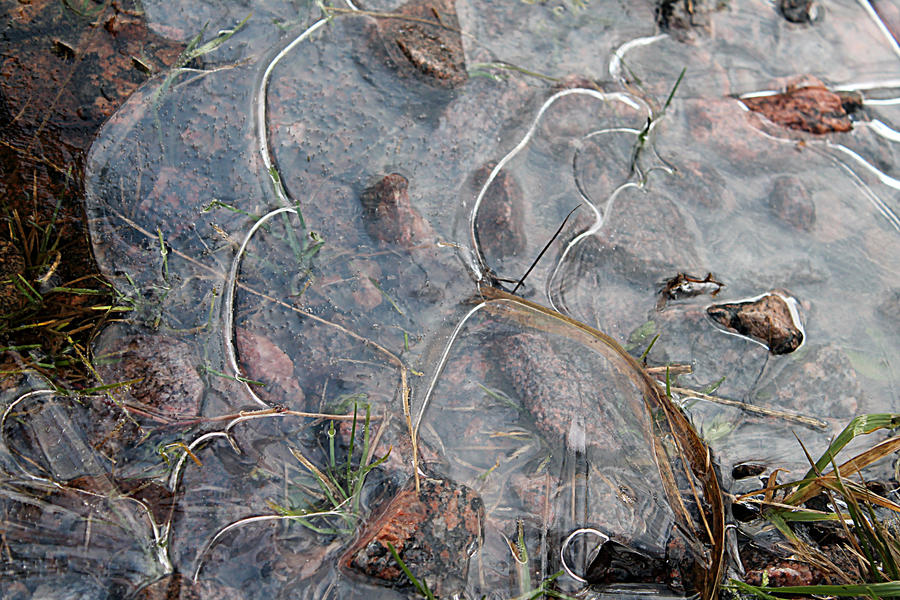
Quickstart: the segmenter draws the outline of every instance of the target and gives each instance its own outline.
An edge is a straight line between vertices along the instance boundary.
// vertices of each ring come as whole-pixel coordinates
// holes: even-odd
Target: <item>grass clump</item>
[[[765,487],[737,498],[739,502],[754,503],[762,507],[762,516],[782,534],[798,559],[811,565],[828,578],[839,583],[816,585],[782,586],[752,585],[733,579],[728,586],[733,590],[769,599],[780,596],[814,596],[887,598],[900,596],[900,505],[889,499],[890,493],[877,493],[866,481],[862,470],[900,450],[900,436],[890,437],[839,463],[837,457],[853,439],[880,430],[900,429],[900,413],[864,414],[853,419],[816,460],[802,447],[811,466],[801,479],[777,484],[776,472],[769,476]],[[816,541],[827,536],[838,543],[829,545],[828,553]]]
[[[356,445],[358,425],[358,405],[355,399],[348,447],[345,456],[340,458],[336,446],[337,431],[334,420],[330,420],[326,432],[328,443],[326,464],[324,468],[318,466],[299,450],[291,448],[291,452],[315,481],[315,486],[299,483],[300,494],[294,506],[288,507],[269,501],[268,505],[280,515],[299,517],[327,512],[338,517],[337,525],[320,526],[306,519],[298,519],[301,524],[320,533],[339,535],[350,535],[354,533],[361,517],[361,501],[363,485],[369,473],[388,459],[391,450],[379,458],[372,457],[371,421],[370,406],[365,404],[365,416],[362,422],[362,438],[360,447]]]
[[[92,385],[95,380],[89,349],[90,342],[103,325],[132,309],[119,301],[114,289],[99,273],[90,254],[70,229],[81,226],[61,214],[61,203],[51,212],[34,209],[24,213],[13,207],[6,207],[0,215],[0,242],[4,250],[0,266],[0,354],[0,378],[5,379],[36,372],[60,389],[73,387],[77,389]]]

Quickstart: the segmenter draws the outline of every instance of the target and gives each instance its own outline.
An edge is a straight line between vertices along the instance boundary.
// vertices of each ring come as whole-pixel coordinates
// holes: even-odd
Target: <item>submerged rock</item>
[[[235,337],[238,353],[240,357],[241,365],[249,379],[262,382],[264,386],[255,386],[254,390],[261,398],[273,403],[289,403],[293,406],[300,405],[304,397],[304,392],[300,387],[294,374],[294,364],[290,357],[267,337],[242,328],[237,328]]]
[[[367,577],[375,584],[405,587],[412,585],[390,552],[388,544],[393,545],[401,559],[419,580],[423,580],[439,595],[451,585],[450,576],[459,577],[464,583],[467,571],[467,561],[483,534],[484,506],[479,496],[472,489],[449,480],[421,477],[421,492],[416,492],[414,479],[410,479],[400,492],[372,517],[356,541],[339,560],[340,567],[346,571]]]
[[[498,259],[519,254],[525,249],[526,237],[524,218],[525,206],[521,188],[512,175],[505,170],[501,170],[491,183],[482,200],[476,221],[477,233],[483,250],[488,257]],[[488,163],[476,171],[473,180],[473,192],[476,198],[496,164]]]
[[[111,346],[98,353],[98,358],[108,359],[100,363],[98,371],[106,384],[137,380],[125,388],[114,390],[116,397],[126,403],[135,404],[166,415],[195,415],[199,413],[205,386],[192,362],[194,351],[189,345],[169,336],[138,334],[122,338],[113,339]]]
[[[672,200],[662,196],[656,196],[650,200],[642,193],[622,195],[610,210],[609,222],[597,234],[601,255],[597,268],[611,268],[633,281],[644,282],[648,279],[658,281],[674,272],[699,269],[702,264],[697,247],[696,227],[690,215],[686,215]]]
[[[796,361],[781,365],[773,363],[763,374],[763,383],[753,394],[755,398],[773,405],[789,407],[793,410],[828,418],[848,418],[856,414],[862,404],[863,390],[852,364],[846,353],[837,346],[831,344],[816,348],[812,348]]]
[[[767,200],[768,206],[774,216],[788,225],[803,231],[812,231],[816,220],[815,205],[813,200],[800,180],[794,176],[783,176],[776,179],[772,190]]]
[[[595,387],[596,378],[588,375],[588,370],[568,361],[566,357],[559,354],[546,337],[530,333],[519,333],[498,338],[494,343],[499,369],[508,380],[523,406],[533,418],[536,426],[550,440],[564,440],[569,448],[576,451],[583,451],[588,447],[611,452],[621,449],[615,430],[622,425],[614,411],[607,410],[599,389]]]
[[[795,299],[783,292],[775,291],[755,298],[740,302],[712,305],[707,310],[708,315],[716,322],[730,330],[761,342],[767,346],[772,354],[784,354],[792,352],[798,348],[803,341],[804,335],[797,311],[797,303]]]
[[[205,580],[194,583],[188,578],[179,573],[173,573],[156,580],[142,588],[133,596],[133,600],[205,600],[210,599],[237,600],[243,596],[236,590],[222,585],[214,581]]]
[[[900,331],[900,288],[894,288],[881,303],[877,306],[877,311],[881,317],[885,319],[886,324],[890,326],[895,331]]]
[[[408,180],[400,174],[393,173],[386,176],[377,183],[364,191],[361,196],[361,202],[366,214],[366,229],[371,237],[382,242],[395,243],[408,248],[432,237],[431,227],[423,217],[411,205],[408,194]]]
[[[853,126],[849,115],[860,107],[859,100],[850,94],[839,94],[828,90],[822,82],[814,78],[808,78],[802,82],[789,85],[784,92],[765,96],[741,98],[741,102],[752,111],[760,113],[772,122],[787,128],[817,134],[850,131]]]
[[[388,55],[401,71],[412,70],[421,78],[439,87],[452,88],[462,85],[468,78],[458,20],[453,0],[442,0],[428,1],[414,0],[396,9],[397,18],[379,18],[377,28],[378,34]]]

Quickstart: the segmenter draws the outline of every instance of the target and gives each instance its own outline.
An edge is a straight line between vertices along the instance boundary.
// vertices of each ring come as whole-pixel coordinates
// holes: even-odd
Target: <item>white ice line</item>
[[[880,99],[870,99],[864,98],[862,102],[867,106],[887,106],[900,105],[900,97],[896,98]]]
[[[558,312],[564,313],[559,309],[554,301],[552,291],[552,285],[556,278],[559,271],[566,259],[570,251],[582,241],[598,232],[602,227],[605,222],[605,216],[608,215],[617,196],[626,189],[633,188],[641,188],[640,184],[633,182],[628,182],[619,186],[610,196],[604,206],[603,215],[588,203],[594,211],[595,215],[595,222],[591,227],[574,238],[568,243],[562,254],[556,263],[553,270],[547,280],[545,287],[545,294],[551,307]]]
[[[621,73],[623,61],[625,54],[634,48],[652,44],[669,36],[666,34],[659,34],[654,36],[640,37],[629,41],[623,44],[616,49],[610,59],[608,67],[608,72],[613,80],[619,81]]]
[[[868,0],[858,0],[859,4],[867,13],[876,25],[879,30],[885,38],[896,55],[900,58],[900,46],[880,17],[874,9]]]
[[[259,398],[242,376],[236,360],[236,355],[234,347],[234,298],[237,285],[237,276],[241,261],[246,248],[256,231],[270,219],[276,215],[289,212],[296,215],[298,211],[289,207],[284,207],[272,211],[260,218],[247,233],[232,262],[228,277],[225,283],[225,296],[223,304],[224,319],[223,332],[226,357],[233,376],[241,382],[252,399],[258,404],[266,408],[271,408],[271,405]]]
[[[883,88],[895,88],[900,87],[900,79],[887,79],[889,80],[859,82],[842,84],[832,88],[833,91],[862,91]]]
[[[233,449],[236,449],[234,442],[228,433],[219,431],[215,431],[201,435],[190,444],[177,462],[169,478],[168,485],[170,491],[175,492],[177,488],[184,466],[185,462],[189,455],[193,454],[195,449],[201,444],[211,439],[221,437],[225,437],[229,442]]]
[[[414,428],[414,439],[418,437],[419,428],[438,380],[447,362],[451,350],[462,329],[468,320],[479,310],[486,306],[487,302],[482,301],[470,310],[460,321],[456,326],[450,336],[446,344],[443,352],[439,360],[435,371],[427,389],[423,397],[422,405],[416,417]]]
[[[267,177],[273,181],[276,194],[281,202],[286,205],[291,204],[281,181],[281,175],[273,170],[273,163],[269,148],[267,124],[267,93],[270,77],[276,65],[301,42],[305,40],[317,30],[328,22],[329,18],[322,18],[308,28],[288,44],[270,61],[265,70],[257,90],[256,121],[260,155],[263,161]]]
[[[886,174],[871,164],[858,154],[852,150],[842,145],[830,142],[826,142],[827,147],[834,148],[846,154],[855,160],[867,170],[877,177],[884,184],[896,190],[900,190],[900,180],[892,177]]]
[[[336,510],[331,510],[301,515],[263,515],[247,517],[243,518],[231,523],[218,531],[204,546],[198,555],[197,563],[192,576],[194,584],[198,581],[199,575],[204,563],[203,561],[204,557],[212,548],[219,539],[226,533],[241,526],[254,523],[277,520],[292,520],[307,519],[316,517],[333,516],[341,516],[344,514]]]
[[[824,153],[850,174],[862,188],[868,199],[875,207],[898,232],[900,232],[900,217],[877,195],[870,188],[851,167],[836,157],[828,153]],[[843,146],[826,142],[826,147],[835,149],[843,152],[853,158],[871,172],[872,172],[884,183],[895,189],[900,189],[900,181],[888,176],[877,169],[856,153],[849,149]],[[893,182],[895,185],[890,185],[884,178]]]
[[[878,135],[893,142],[900,142],[900,132],[893,129],[878,119],[873,119],[870,121],[862,123],[864,125],[870,128]]]
[[[471,245],[471,250],[477,262],[478,271],[474,274],[477,282],[483,281],[488,270],[476,236],[476,222],[480,205],[489,187],[501,170],[522,150],[526,147],[533,137],[545,112],[559,99],[571,95],[585,95],[605,102],[612,101],[618,101],[636,110],[645,109],[650,117],[653,113],[643,100],[639,103],[635,97],[620,92],[607,93],[581,88],[574,88],[559,91],[545,101],[539,110],[526,134],[515,147],[498,162],[481,188],[470,213],[469,224],[469,241]]]

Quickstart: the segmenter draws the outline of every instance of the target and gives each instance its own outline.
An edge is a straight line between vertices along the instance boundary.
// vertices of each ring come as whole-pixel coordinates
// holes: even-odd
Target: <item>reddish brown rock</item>
[[[454,0],[414,0],[396,9],[395,14],[405,18],[379,18],[377,27],[379,36],[389,56],[401,72],[411,71],[430,83],[445,88],[454,88],[464,83],[468,77]]]
[[[818,134],[849,131],[853,127],[849,114],[859,107],[858,100],[851,95],[834,93],[827,89],[822,82],[814,78],[807,78],[803,82],[789,85],[784,92],[771,95],[746,98],[741,98],[741,102],[752,111],[760,113],[772,122],[787,128]]]
[[[254,385],[254,391],[262,398],[272,403],[298,405],[303,401],[304,394],[298,383],[294,370],[294,364],[290,357],[267,337],[239,327],[236,331],[236,343],[241,367],[248,378],[266,384],[261,386]]]
[[[526,239],[524,220],[525,205],[521,188],[512,176],[506,170],[501,170],[489,186],[480,205],[476,225],[478,238],[487,257],[495,259],[517,255],[525,249]],[[488,163],[476,172],[473,179],[473,193],[477,197],[496,164]]]
[[[126,387],[114,390],[113,394],[118,401],[165,415],[174,416],[195,415],[199,413],[205,386],[193,364],[195,352],[189,345],[174,338],[159,334],[149,335],[138,334],[133,336],[117,339],[98,356],[100,365],[98,371],[106,384],[138,380]]]
[[[741,547],[739,551],[740,558],[745,569],[744,581],[752,585],[763,585],[763,575],[767,576],[768,585],[779,586],[814,585],[826,583],[841,583],[836,578],[830,577],[821,570],[805,562],[791,558],[787,551],[776,547],[768,550],[748,544]],[[829,554],[828,558],[834,558],[834,547],[820,547]],[[846,573],[851,575],[852,570]]]
[[[767,200],[768,206],[774,216],[788,225],[800,230],[809,231],[813,229],[816,220],[815,205],[812,199],[800,180],[793,176],[784,176],[776,179],[772,191]]]
[[[414,480],[410,479],[400,492],[372,517],[355,542],[340,559],[339,565],[345,571],[366,577],[376,584],[407,587],[411,584],[390,552],[388,543],[393,545],[401,559],[419,580],[423,580],[439,595],[450,585],[452,576],[465,581],[468,559],[481,538],[483,531],[484,509],[482,501],[474,491],[465,486],[446,480],[421,477],[421,492],[416,493]]]
[[[792,352],[798,348],[804,339],[800,324],[792,312],[790,302],[796,307],[796,301],[784,292],[771,292],[758,298],[741,302],[712,305],[707,310],[708,315],[715,321],[726,328],[759,341],[766,345],[772,354],[784,354]]]
[[[796,586],[815,585],[821,583],[823,579],[821,572],[810,565],[799,561],[783,559],[766,566],[746,571],[745,582],[754,585],[763,585],[763,577],[766,576],[767,585],[776,586]]]
[[[431,227],[411,205],[408,194],[408,180],[400,174],[393,173],[386,176],[377,183],[364,191],[361,196],[361,202],[365,211],[366,228],[370,236],[383,242],[395,243],[408,248],[428,240],[434,236]]]

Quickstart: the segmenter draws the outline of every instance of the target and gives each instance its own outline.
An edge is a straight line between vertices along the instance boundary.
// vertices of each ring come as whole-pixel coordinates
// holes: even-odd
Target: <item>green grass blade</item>
[[[420,582],[412,573],[406,564],[400,557],[396,549],[391,542],[387,542],[390,551],[393,557],[404,573],[417,590],[428,600],[437,600],[434,595],[423,582]]]
[[[815,476],[816,469],[821,472],[844,447],[857,436],[868,434],[880,429],[895,429],[900,427],[900,414],[894,413],[878,413],[856,416],[842,432],[838,435],[825,452],[805,475],[804,479]]]

